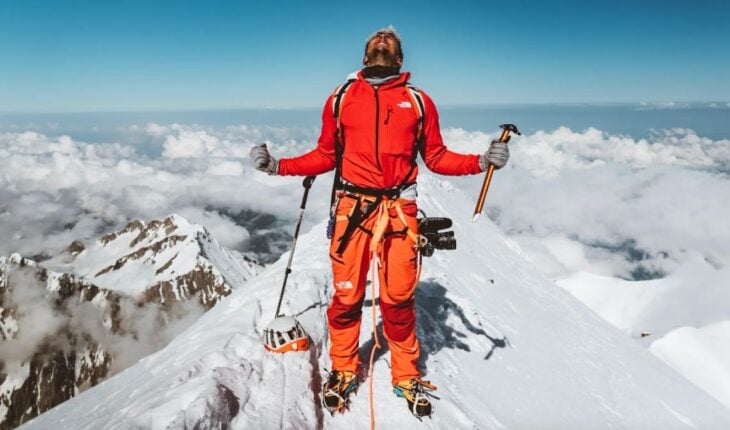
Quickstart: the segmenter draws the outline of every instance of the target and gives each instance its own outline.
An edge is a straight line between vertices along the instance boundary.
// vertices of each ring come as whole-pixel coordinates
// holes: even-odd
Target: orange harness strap
[[[369,275],[371,279],[372,317],[372,328],[374,340],[374,345],[371,351],[369,363],[369,397],[370,427],[374,430],[375,426],[375,420],[373,394],[373,383],[374,377],[373,372],[375,352],[381,347],[377,330],[377,320],[375,300],[376,294],[376,281],[379,285],[378,268],[381,264],[379,256],[382,250],[382,243],[385,232],[390,223],[390,218],[389,213],[390,209],[395,208],[398,217],[406,228],[408,236],[414,241],[414,248],[418,246],[418,235],[409,228],[404,214],[398,201],[394,200],[384,199],[380,204],[377,210],[375,223],[371,234],[373,234],[370,245],[370,268]],[[417,285],[420,278],[421,270],[420,260],[419,258],[418,271],[415,281]]]
[[[372,328],[374,340],[374,345],[371,351],[369,363],[369,368],[368,372],[369,376],[369,401],[370,423],[370,428],[374,430],[375,426],[374,404],[373,397],[373,376],[374,357],[377,349],[381,347],[378,334],[377,333],[375,296],[376,292],[375,285],[375,280],[377,277],[377,267],[379,264],[377,255],[371,252],[370,274],[371,280]]]

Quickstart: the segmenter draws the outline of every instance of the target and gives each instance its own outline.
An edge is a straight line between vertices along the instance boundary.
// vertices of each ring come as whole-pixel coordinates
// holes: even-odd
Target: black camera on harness
[[[418,219],[419,247],[422,255],[427,257],[432,256],[436,249],[447,250],[451,250],[456,249],[456,239],[453,231],[438,231],[450,228],[453,224],[451,219],[443,217],[427,217],[424,212],[424,217]]]

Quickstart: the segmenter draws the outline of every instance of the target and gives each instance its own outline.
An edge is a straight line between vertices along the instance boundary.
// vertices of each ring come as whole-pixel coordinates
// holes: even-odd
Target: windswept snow
[[[556,282],[613,325],[635,338],[641,338],[640,342],[648,347],[651,352],[698,386],[730,408],[730,324],[727,314],[727,305],[730,301],[730,290],[726,287],[730,269],[721,267],[712,277],[707,276],[701,285],[689,285],[681,281],[688,276],[684,273],[647,281],[629,281],[582,272]]]
[[[418,333],[421,340],[424,377],[439,386],[433,420],[423,420],[422,428],[657,428],[730,428],[730,411],[654,357],[640,343],[618,331],[568,293],[537,272],[514,243],[485,217],[476,224],[470,222],[473,201],[449,184],[422,173],[419,188],[421,207],[431,216],[452,216],[458,244],[456,251],[440,251],[424,261],[424,273],[417,293]],[[346,415],[328,416],[318,404],[321,376],[328,365],[325,316],[326,304],[332,292],[324,222],[300,238],[282,311],[297,317],[313,339],[309,353],[272,354],[265,351],[259,335],[273,317],[287,255],[252,280],[244,284],[163,349],[107,381],[31,421],[24,428],[98,429],[103,428],[214,428],[230,423],[230,428],[364,428],[369,426],[367,380],[353,399],[351,410]],[[404,401],[391,394],[388,351],[378,351],[373,376],[376,425],[381,428],[409,427],[419,423],[407,411]],[[364,312],[361,353],[364,358],[373,344],[369,307]]]
[[[730,321],[724,321],[699,328],[691,327],[684,327],[674,330],[652,344],[650,348],[653,353],[690,380],[721,401],[730,408],[730,382]]]

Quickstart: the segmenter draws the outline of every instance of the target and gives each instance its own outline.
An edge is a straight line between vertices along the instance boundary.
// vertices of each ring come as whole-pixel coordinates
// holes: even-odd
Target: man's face
[[[386,32],[379,32],[369,40],[367,47],[366,54],[363,60],[364,65],[369,66],[373,65],[394,66],[400,67],[402,64],[402,58],[400,58],[400,51],[397,39],[392,33]]]

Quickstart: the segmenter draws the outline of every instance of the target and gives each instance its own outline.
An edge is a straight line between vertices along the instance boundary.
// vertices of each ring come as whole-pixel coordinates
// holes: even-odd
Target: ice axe
[[[277,306],[274,320],[268,325],[264,331],[264,340],[266,349],[271,352],[307,351],[309,346],[309,337],[295,317],[281,315],[280,310],[289,274],[291,273],[291,266],[303,217],[309,191],[316,176],[307,176],[303,182],[304,192],[300,207],[299,218],[296,226],[292,245]]]
[[[490,163],[483,183],[481,189],[472,220],[473,223],[478,219],[482,212],[488,190],[495,167]],[[508,143],[511,137],[509,133],[514,133],[521,136],[521,134],[517,127],[513,124],[503,124],[499,126],[503,130],[499,139],[498,140],[499,142]]]

